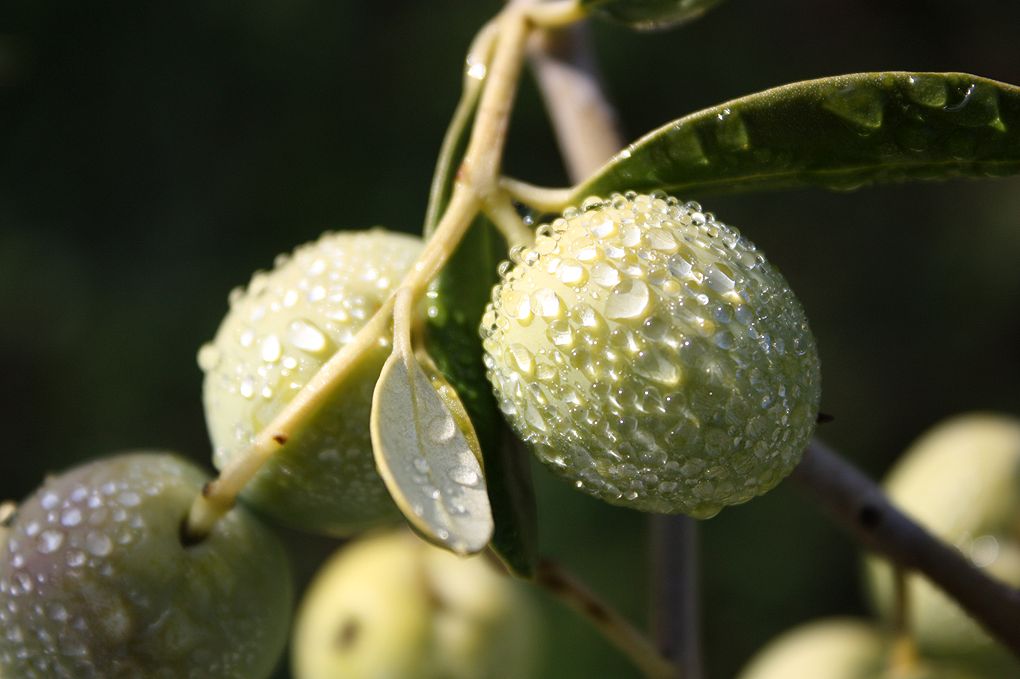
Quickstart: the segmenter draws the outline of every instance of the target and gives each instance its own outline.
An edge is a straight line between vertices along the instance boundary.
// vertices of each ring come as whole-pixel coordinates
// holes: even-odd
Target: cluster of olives
[[[482,323],[486,367],[504,414],[541,460],[591,495],[639,510],[706,516],[769,490],[793,468],[813,428],[820,391],[817,353],[802,310],[782,277],[749,241],[696,205],[661,196],[629,194],[594,200],[539,229],[534,246],[516,250]],[[188,508],[207,480],[202,472],[171,454],[139,453],[92,462],[50,480],[18,509],[0,556],[0,672],[9,677],[266,677],[284,646],[291,602],[288,567],[279,543],[248,509],[299,529],[341,537],[401,518],[375,469],[368,424],[373,387],[390,347],[385,339],[364,356],[342,389],[330,395],[245,488],[240,505],[219,521],[205,539],[192,544],[183,530]],[[381,676],[363,669],[366,662],[391,662],[390,676],[525,676],[511,669],[521,657],[512,598],[479,562],[441,555],[404,536],[349,548],[315,584],[296,631],[296,670],[301,677]],[[231,308],[213,341],[201,349],[206,415],[217,468],[229,464],[387,300],[420,253],[420,239],[379,230],[331,234],[298,249],[229,297]],[[383,611],[402,606],[399,635],[386,627]],[[412,660],[430,670],[407,675]]]
[[[913,574],[906,578],[908,608],[905,623],[918,658],[893,670],[890,624],[895,615],[892,566],[877,558],[869,558],[866,570],[867,588],[884,624],[852,619],[830,619],[807,624],[785,634],[764,648],[740,675],[740,679],[780,679],[786,677],[811,677],[815,679],[999,679],[1020,676],[1020,665],[953,601],[923,578]],[[1020,524],[1020,418],[998,414],[980,413],[959,416],[941,423],[919,439],[900,459],[883,484],[892,501],[926,529],[960,550],[977,567],[1013,587],[1020,586],[1020,550],[1017,529]]]

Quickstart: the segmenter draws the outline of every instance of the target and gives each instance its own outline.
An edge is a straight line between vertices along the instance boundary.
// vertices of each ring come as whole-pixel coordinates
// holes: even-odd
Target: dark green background
[[[4,0],[0,19],[0,497],[23,497],[46,473],[97,455],[130,448],[169,448],[208,460],[195,351],[212,336],[225,309],[227,292],[280,253],[329,229],[383,225],[414,232],[421,223],[434,156],[458,92],[462,54],[473,32],[497,7],[496,3],[459,1],[187,0],[165,3]],[[914,436],[944,416],[976,408],[1020,413],[1020,181],[893,186],[840,195],[815,190],[702,200],[718,217],[741,228],[779,265],[804,303],[819,342],[824,374],[823,409],[837,417],[821,434],[872,474],[879,475]],[[631,138],[691,110],[788,81],[865,70],[959,70],[1020,84],[1020,6],[1017,2],[733,0],[682,30],[646,35],[600,25],[595,34],[609,89]],[[820,615],[862,612],[857,549],[786,485],[764,497],[703,524],[703,599],[707,660],[712,679],[728,679],[765,640],[792,624]],[[538,473],[543,551],[558,556],[638,622],[646,618],[646,542],[642,515],[601,505]],[[546,677],[635,677],[635,672],[584,625],[543,600]],[[525,85],[511,134],[507,171],[536,183],[564,184],[553,140],[530,81]],[[290,537],[304,579],[333,543]]]

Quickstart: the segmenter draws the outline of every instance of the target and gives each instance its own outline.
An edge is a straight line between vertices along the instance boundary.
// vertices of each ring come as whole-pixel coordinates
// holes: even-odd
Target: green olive
[[[748,240],[696,204],[658,196],[629,194],[604,200],[594,198],[540,229],[534,246],[512,252],[513,265],[495,288],[482,324],[487,371],[502,409],[516,432],[546,465],[584,491],[608,502],[650,512],[685,513],[701,518],[770,490],[794,468],[814,428],[820,395],[820,370],[815,344],[802,309],[784,279]]]
[[[892,646],[888,637],[870,623],[852,618],[833,618],[808,623],[785,633],[758,652],[739,675],[737,679],[979,679],[979,677],[955,667],[918,659],[906,666],[891,668],[890,655]]]
[[[959,549],[974,565],[1014,587],[1020,586],[1020,419],[1009,415],[974,413],[955,417],[938,425],[910,446],[888,475],[883,485],[894,503],[933,534]],[[998,669],[997,676],[1020,676],[1020,665],[953,601],[921,576],[908,577],[911,625],[922,649],[932,655],[958,658],[976,666]],[[893,615],[893,580],[890,566],[884,561],[873,557],[867,561],[867,580],[875,604],[886,617]]]
[[[201,349],[198,361],[205,372],[204,397],[207,422],[214,447],[214,464],[221,469],[244,451],[255,435],[273,419],[337,350],[347,344],[393,291],[417,258],[422,243],[417,237],[378,230],[324,234],[318,241],[297,248],[292,256],[280,256],[273,271],[256,273],[246,290],[231,293],[231,308],[212,342]],[[306,425],[292,434],[244,490],[242,497],[260,512],[294,528],[332,535],[346,535],[371,526],[396,520],[400,516],[376,470],[368,429],[373,388],[390,349],[382,342],[363,357],[341,389],[329,398]]]
[[[323,567],[306,594],[297,617],[292,644],[292,662],[295,679],[375,679],[383,677],[406,679],[526,679],[533,676],[535,624],[529,603],[519,585],[497,571],[482,557],[461,558],[427,544],[408,532],[399,532],[368,538],[345,547]]]
[[[208,477],[191,463],[170,454],[136,453],[91,462],[50,479],[19,508],[0,559],[0,675],[24,679],[70,677],[77,679],[163,679],[176,678],[261,679],[271,674],[286,641],[292,595],[288,562],[276,537],[241,507],[223,517],[204,541],[187,547],[181,540],[182,520]]]

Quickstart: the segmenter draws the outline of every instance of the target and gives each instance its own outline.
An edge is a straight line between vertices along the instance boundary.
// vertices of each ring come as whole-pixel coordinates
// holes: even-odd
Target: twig
[[[552,561],[542,560],[536,569],[535,582],[570,608],[592,623],[604,637],[630,658],[647,677],[654,679],[678,679],[677,670],[668,660],[661,656],[647,638],[622,616],[603,602],[582,584]]]
[[[703,675],[700,643],[698,581],[698,526],[695,520],[686,516],[651,516],[650,525],[652,548],[652,629],[659,648],[663,655],[677,664],[684,679],[700,679]]]
[[[829,514],[868,548],[885,556],[902,568],[918,571],[960,604],[991,635],[1020,658],[1020,592],[994,579],[975,567],[958,551],[934,537],[892,505],[878,486],[836,453],[815,439],[808,447],[802,460],[791,477],[805,494],[826,509]]]
[[[603,93],[591,44],[590,32],[586,23],[582,22],[560,30],[535,33],[529,46],[530,61],[551,119],[572,182],[577,183],[595,171],[623,146],[615,112]]]

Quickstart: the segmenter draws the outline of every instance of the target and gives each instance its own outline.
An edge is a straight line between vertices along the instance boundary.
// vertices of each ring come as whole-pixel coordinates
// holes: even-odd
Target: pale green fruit
[[[528,602],[518,584],[500,574],[482,557],[463,558],[429,545],[409,533],[400,532],[363,539],[344,548],[323,567],[306,594],[298,614],[292,644],[294,679],[530,679],[534,654],[535,622]]]
[[[933,428],[912,445],[887,476],[884,486],[894,504],[935,535],[959,549],[976,566],[1016,588],[1020,583],[1020,418],[993,414],[969,414],[953,418]],[[919,644],[927,653],[965,658],[977,664],[1008,668],[1002,676],[1020,676],[1020,665],[982,630],[956,603],[920,576],[909,576],[910,621]],[[872,558],[867,561],[867,581],[876,605],[883,614],[890,617],[894,598],[891,568],[884,560]]]
[[[951,666],[919,659],[911,669],[900,668],[896,674],[889,672],[889,657],[891,645],[886,636],[868,622],[850,618],[832,618],[805,624],[781,635],[760,650],[739,675],[737,679],[978,679],[978,677]]]
[[[702,518],[770,490],[794,468],[814,428],[820,394],[820,369],[814,341],[801,307],[783,278],[750,242],[693,203],[681,204],[674,199],[630,194],[603,201],[594,198],[540,230],[534,246],[510,253],[514,264],[496,288],[482,324],[487,369],[501,407],[514,429],[546,465],[584,491],[606,501],[645,511],[688,514]]]
[[[289,567],[278,539],[241,507],[222,517],[204,541],[187,547],[181,543],[182,520],[208,477],[188,461],[169,454],[135,453],[91,462],[49,480],[20,507],[0,557],[0,666],[4,675],[24,679],[260,679],[270,674],[286,642],[292,596]]]
[[[274,271],[256,273],[246,290],[231,293],[231,307],[212,342],[201,349],[198,360],[205,373],[204,398],[207,423],[214,446],[214,464],[221,469],[244,450],[257,432],[266,426],[336,351],[348,343],[394,290],[421,250],[420,238],[376,229],[368,231],[324,234],[318,241],[297,248],[292,256],[278,257]],[[244,489],[243,498],[259,511],[297,529],[343,536],[376,524],[397,520],[400,516],[376,470],[368,431],[373,388],[390,349],[382,343],[360,360],[349,380],[323,404],[312,420],[289,439]]]

